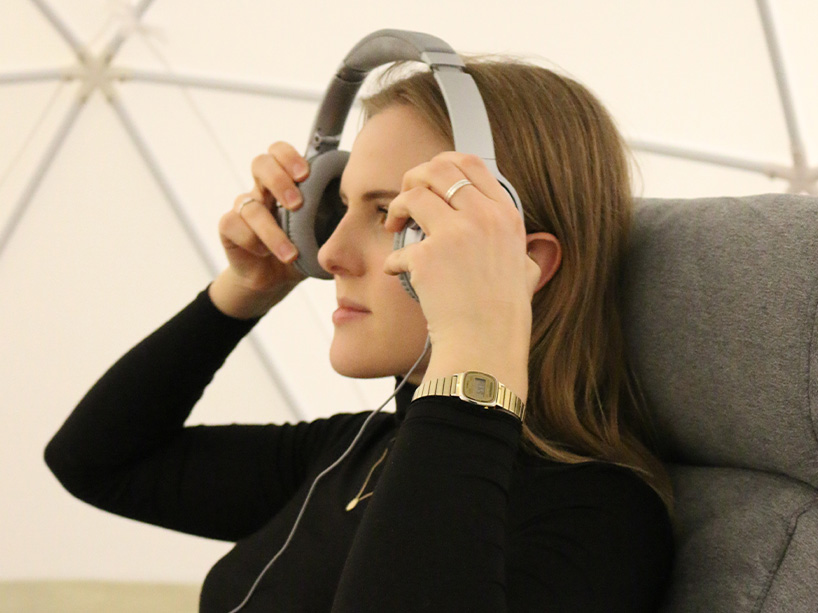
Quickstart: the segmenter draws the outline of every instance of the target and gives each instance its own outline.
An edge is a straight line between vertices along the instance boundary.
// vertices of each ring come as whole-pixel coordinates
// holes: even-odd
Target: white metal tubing
[[[0,84],[10,84],[40,81],[55,80],[59,80],[67,77],[66,71],[61,69],[49,69],[45,70],[39,70],[18,72],[0,73]]]
[[[84,54],[84,46],[68,26],[63,19],[58,16],[50,6],[43,0],[31,0],[32,3],[39,9],[77,55],[80,59]]]
[[[791,149],[795,167],[804,166],[806,162],[805,150],[800,127],[792,95],[792,90],[789,80],[769,0],[756,0],[770,56],[772,63],[790,140]]]
[[[305,413],[298,402],[285,377],[282,376],[274,358],[261,341],[257,331],[253,331],[248,335],[248,340],[253,350],[256,354],[262,365],[275,386],[277,391],[282,397],[287,407],[296,421],[306,421],[306,417]]]
[[[10,241],[11,237],[21,220],[37,189],[67,136],[84,104],[84,102],[77,97],[68,111],[67,115],[58,128],[43,156],[20,197],[7,221],[0,232],[0,258],[2,258],[3,252]]]
[[[307,101],[321,101],[324,96],[324,90],[293,87],[294,86],[261,84],[211,77],[165,73],[139,69],[123,68],[122,70],[127,80],[161,83],[167,83],[176,85],[236,92]]]
[[[131,24],[125,23],[107,45],[101,56],[109,61],[114,57],[128,36],[131,32],[129,28]],[[154,1],[155,0],[142,0],[137,6],[133,8],[133,14],[136,20],[139,20]]]
[[[160,167],[150,148],[125,108],[117,98],[113,97],[109,101],[117,114],[146,164],[163,192],[200,258],[206,266],[210,274],[215,277],[219,271],[214,259],[204,241],[195,228],[192,217]],[[251,334],[249,338],[251,344],[292,414],[296,419],[303,420],[305,415],[285,378],[281,375],[273,357],[268,353],[255,334]]]
[[[146,164],[171,205],[174,212],[187,233],[199,256],[205,264],[209,273],[214,274],[218,273],[216,262],[205,243],[195,230],[192,218],[158,163],[154,154],[138,129],[127,111],[122,104],[116,97],[111,97],[109,101]]]
[[[628,144],[635,150],[667,156],[723,166],[760,173],[773,178],[791,179],[793,173],[792,169],[786,166],[744,159],[720,153],[692,149],[675,145],[654,142],[637,139],[628,139]]]

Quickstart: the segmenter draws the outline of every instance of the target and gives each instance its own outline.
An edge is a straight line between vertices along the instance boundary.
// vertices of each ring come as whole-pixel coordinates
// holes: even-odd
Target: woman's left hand
[[[472,369],[491,368],[494,363],[512,359],[517,369],[522,361],[526,374],[531,324],[531,300],[540,275],[539,266],[527,256],[524,224],[509,195],[478,156],[446,151],[404,174],[401,194],[391,202],[385,228],[398,233],[411,217],[427,235],[423,241],[393,252],[385,260],[384,271],[393,275],[408,272],[426,318],[433,350],[432,359],[444,360],[443,370],[450,368]],[[447,204],[443,197],[450,187],[464,178],[473,183],[460,188]],[[508,385],[497,372],[486,370]]]

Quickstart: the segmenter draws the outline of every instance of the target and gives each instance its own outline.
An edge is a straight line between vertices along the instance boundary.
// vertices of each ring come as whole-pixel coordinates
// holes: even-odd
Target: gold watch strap
[[[522,421],[524,416],[525,404],[519,397],[490,375],[474,371],[469,371],[445,377],[427,381],[417,388],[411,400],[432,395],[453,396],[458,397],[465,401],[491,409],[501,409],[513,414]]]

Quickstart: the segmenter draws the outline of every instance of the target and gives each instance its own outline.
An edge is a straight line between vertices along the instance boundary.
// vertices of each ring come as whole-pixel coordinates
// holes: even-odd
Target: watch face
[[[462,386],[462,393],[468,398],[477,402],[490,404],[495,401],[497,393],[497,382],[494,377],[478,372],[467,372],[465,374]]]

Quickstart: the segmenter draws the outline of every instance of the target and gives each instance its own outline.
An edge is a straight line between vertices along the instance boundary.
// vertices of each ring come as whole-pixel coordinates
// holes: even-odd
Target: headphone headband
[[[452,126],[455,150],[479,155],[493,170],[497,170],[489,121],[479,91],[470,75],[465,72],[465,65],[457,53],[444,41],[430,34],[392,29],[383,29],[370,34],[357,43],[347,55],[330,83],[312,129],[306,157],[338,148],[346,119],[359,89],[371,70],[389,62],[404,60],[423,62],[430,67],[443,94]]]
[[[432,35],[417,32],[389,29],[383,29],[370,34],[357,43],[344,59],[339,70],[339,76],[351,81],[356,79],[356,73],[363,75],[357,80],[362,81],[368,72],[388,61],[406,60],[422,62],[429,64],[447,64],[460,67],[465,66],[457,53],[444,41]]]

